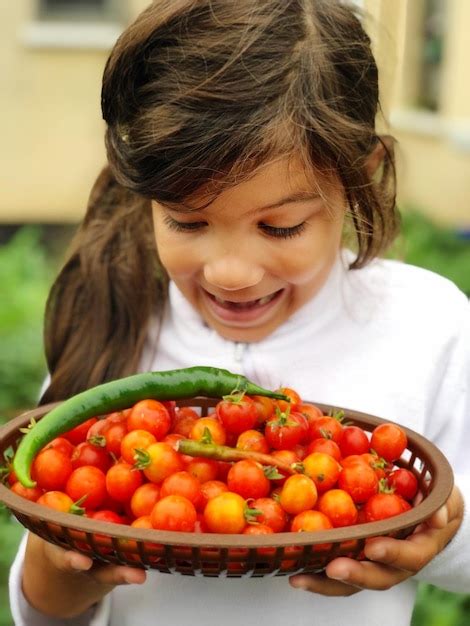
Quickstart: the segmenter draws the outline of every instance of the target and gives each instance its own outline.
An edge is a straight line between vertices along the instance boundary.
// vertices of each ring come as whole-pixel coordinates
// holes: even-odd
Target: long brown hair
[[[397,232],[398,218],[395,203],[395,174],[392,148],[377,136],[374,124],[379,107],[377,67],[356,9],[336,0],[155,0],[118,39],[104,70],[101,111],[107,124],[106,143],[109,164],[99,177],[91,196],[86,217],[73,243],[69,257],[51,291],[46,315],[46,353],[52,381],[41,402],[66,397],[87,387],[137,370],[151,315],[163,310],[167,280],[153,243],[150,210],[150,199],[176,204],[204,186],[216,190],[252,176],[255,170],[273,158],[300,155],[307,169],[337,177],[343,185],[356,238],[357,257],[351,268],[360,268],[387,248]],[[379,175],[372,180],[365,161],[380,142],[385,156]]]

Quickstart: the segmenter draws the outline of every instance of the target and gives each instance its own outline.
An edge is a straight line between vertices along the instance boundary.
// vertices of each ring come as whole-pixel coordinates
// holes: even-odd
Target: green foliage
[[[0,411],[31,407],[35,404],[40,386],[47,370],[43,354],[42,335],[43,314],[48,291],[52,280],[52,266],[40,244],[40,233],[37,228],[25,227],[19,231],[8,243],[0,248],[0,282],[2,296],[0,300]]]
[[[395,255],[400,254],[408,263],[429,269],[450,279],[470,296],[470,240],[456,234],[453,230],[439,226],[421,212],[414,210],[403,210],[403,233],[395,247]]]

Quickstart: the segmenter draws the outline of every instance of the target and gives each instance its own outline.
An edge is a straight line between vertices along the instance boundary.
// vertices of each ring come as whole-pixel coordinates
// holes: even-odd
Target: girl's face
[[[339,250],[345,210],[345,201],[340,184],[308,179],[299,162],[285,159],[270,163],[259,170],[253,178],[223,191],[205,207],[188,213],[178,210],[181,206],[169,206],[153,201],[153,215],[156,242],[160,258],[170,277],[207,324],[225,338],[240,342],[256,342],[269,335],[318,292],[326,280]],[[184,205],[193,209],[208,203],[202,192],[189,200]]]

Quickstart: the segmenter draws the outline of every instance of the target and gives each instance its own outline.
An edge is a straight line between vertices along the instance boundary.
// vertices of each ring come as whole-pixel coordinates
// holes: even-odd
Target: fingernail
[[[308,586],[307,581],[302,578],[293,578],[289,581],[291,585],[291,586],[297,589],[306,590],[307,590]]]
[[[444,506],[440,508],[436,514],[436,519],[439,526],[443,528],[444,527],[448,524],[448,513],[447,508],[448,507]]]
[[[124,575],[124,581],[128,584],[141,584],[145,581],[141,579],[141,577],[132,572],[126,572]]]
[[[386,553],[386,550],[381,546],[377,546],[367,550],[367,555],[370,559],[375,560],[379,560],[385,557]]]
[[[327,572],[327,574],[328,578],[340,581],[345,581],[347,580],[349,576],[349,572],[347,571],[343,571],[339,570],[339,571],[333,573]]]
[[[91,565],[83,560],[79,555],[73,554],[70,558],[70,564],[72,568],[78,571],[82,571],[87,570],[89,569]]]

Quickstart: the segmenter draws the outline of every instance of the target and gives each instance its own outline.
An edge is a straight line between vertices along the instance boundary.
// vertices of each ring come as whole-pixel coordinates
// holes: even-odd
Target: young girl
[[[306,399],[368,412],[407,425],[435,442],[453,463],[457,485],[446,505],[407,539],[377,538],[366,546],[366,563],[337,557],[322,574],[254,579],[215,579],[184,577],[96,563],[80,554],[59,549],[30,534],[24,539],[11,573],[11,603],[17,626],[65,624],[103,626],[161,624],[218,626],[244,623],[301,626],[314,624],[403,626],[409,624],[418,580],[428,581],[458,592],[470,589],[469,520],[464,515],[464,502],[470,499],[468,442],[470,438],[470,331],[467,299],[452,283],[436,275],[398,262],[379,259],[397,232],[392,140],[376,136],[375,119],[378,108],[377,70],[368,38],[353,10],[338,0],[157,0],[126,30],[114,48],[105,69],[102,98],[109,166],[100,174],[69,257],[52,290],[47,309],[46,348],[51,380],[41,403],[62,399],[99,383],[137,372],[208,364],[236,371],[267,387],[292,386]]]

